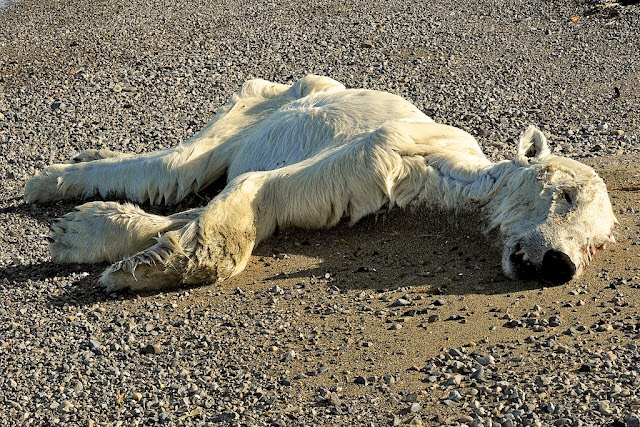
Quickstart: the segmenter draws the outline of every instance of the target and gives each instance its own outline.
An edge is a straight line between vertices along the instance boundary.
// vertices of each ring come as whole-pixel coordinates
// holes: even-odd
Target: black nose
[[[555,284],[562,284],[567,282],[572,279],[576,271],[576,267],[567,254],[554,250],[549,250],[544,254],[542,265],[542,274],[544,279]]]

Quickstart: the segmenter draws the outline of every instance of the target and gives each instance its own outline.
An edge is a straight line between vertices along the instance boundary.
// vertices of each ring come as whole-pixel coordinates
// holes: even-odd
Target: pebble
[[[357,376],[354,380],[355,385],[356,384],[363,385],[367,385],[367,380],[365,377],[361,376]]]
[[[338,406],[342,405],[342,402],[337,393],[333,392],[331,392],[329,398],[329,404],[333,406]]]
[[[153,355],[162,353],[163,349],[161,345],[157,343],[151,343],[141,348],[140,352],[143,354],[153,354]]]
[[[416,416],[409,421],[409,425],[412,426],[423,426],[423,422],[420,416]]]
[[[476,360],[480,365],[485,366],[495,364],[495,358],[491,355],[487,355],[489,356],[483,356],[476,359]]]
[[[73,410],[74,406],[70,401],[66,400],[65,400],[61,402],[57,409],[61,412],[66,412],[64,413],[70,412]]]
[[[396,300],[391,304],[392,307],[405,306],[409,305],[412,303],[406,299],[400,298]]]

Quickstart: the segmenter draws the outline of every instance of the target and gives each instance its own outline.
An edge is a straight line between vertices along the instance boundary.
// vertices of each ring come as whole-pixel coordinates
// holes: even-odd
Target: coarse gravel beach
[[[419,1],[216,1],[24,0],[0,9],[0,314],[0,424],[38,426],[232,425],[249,426],[463,425],[472,426],[640,426],[640,6],[637,2],[449,0]],[[500,251],[473,216],[453,217],[425,209],[407,213],[397,210],[325,231],[282,230],[257,248],[245,272],[224,282],[163,293],[106,293],[96,280],[106,265],[52,264],[47,241],[49,225],[81,201],[26,205],[23,199],[25,181],[47,165],[64,162],[88,147],[140,153],[176,145],[198,131],[245,80],[257,77],[289,84],[309,73],[327,75],[351,87],[382,89],[405,97],[437,121],[460,127],[473,134],[492,161],[513,157],[519,134],[532,123],[544,130],[554,152],[591,164],[607,183],[617,219],[616,244],[601,252],[582,277],[559,287],[505,279],[500,270]],[[217,194],[213,188],[171,207],[142,207],[163,214],[202,205]]]

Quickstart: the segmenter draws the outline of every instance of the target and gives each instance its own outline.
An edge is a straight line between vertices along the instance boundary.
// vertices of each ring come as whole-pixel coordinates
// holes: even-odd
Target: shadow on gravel
[[[57,277],[63,277],[84,272],[90,270],[94,269],[98,272],[99,267],[91,265],[69,264],[56,264],[52,262],[43,262],[41,263],[29,264],[13,266],[8,266],[0,269],[0,280],[7,279],[11,282],[9,285],[5,284],[4,286],[19,286],[28,281],[40,281]]]
[[[344,222],[331,230],[313,231],[296,230],[280,233],[260,245],[254,253],[259,257],[257,262],[269,267],[274,265],[281,270],[260,279],[275,280],[284,278],[319,279],[343,289],[392,289],[409,286],[423,289],[425,293],[442,294],[499,294],[539,288],[546,285],[531,281],[515,281],[508,279],[501,272],[501,247],[488,241],[498,242],[498,236],[486,236],[480,231],[484,228],[477,215],[460,214],[448,215],[424,207],[414,211],[392,210],[382,215],[367,217],[351,228]],[[314,265],[295,262],[299,256],[320,260]]]

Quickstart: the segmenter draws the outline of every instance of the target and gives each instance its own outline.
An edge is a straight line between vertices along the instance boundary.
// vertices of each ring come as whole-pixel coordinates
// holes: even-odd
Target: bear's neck
[[[498,201],[503,198],[501,190],[506,187],[510,180],[517,178],[519,167],[512,161],[501,161],[493,164],[485,158],[478,158],[477,163],[466,157],[463,161],[437,159],[433,161],[427,157],[429,166],[425,181],[421,191],[414,200],[419,204],[435,204],[449,210],[460,210],[476,212],[482,210],[489,216],[488,220],[492,221],[493,217],[492,211],[498,208]]]

